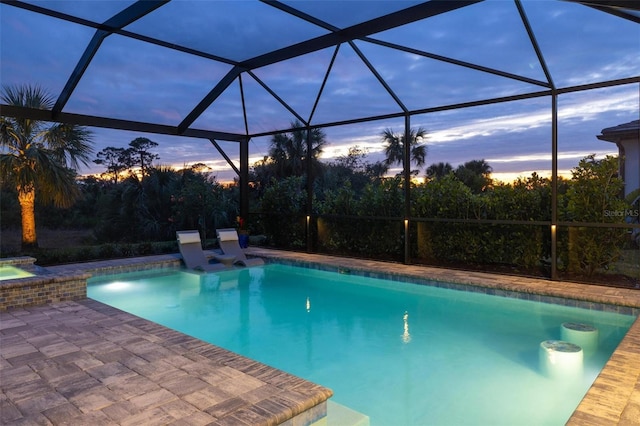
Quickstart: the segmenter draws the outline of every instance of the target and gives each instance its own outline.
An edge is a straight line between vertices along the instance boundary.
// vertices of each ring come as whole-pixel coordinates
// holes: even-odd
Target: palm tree
[[[384,161],[376,161],[378,162],[367,164],[365,167],[365,172],[368,177],[374,181],[380,181],[387,173],[389,169],[389,165]]]
[[[325,133],[320,129],[312,129],[310,134],[311,142],[311,151],[309,156],[307,152],[307,130],[303,129],[303,124],[298,121],[295,121],[290,124],[295,130],[288,133],[280,133],[273,136],[271,140],[271,146],[269,151],[269,155],[276,169],[275,174],[280,177],[297,176],[303,176],[306,172],[307,159],[311,159],[313,169],[319,168],[318,159],[322,152],[327,142]]]
[[[472,160],[458,166],[458,167],[454,172],[455,176],[475,193],[480,193],[492,184],[491,174],[494,169],[483,159],[480,160]]]
[[[37,241],[34,208],[37,193],[40,202],[53,204],[59,207],[69,207],[80,193],[75,180],[76,175],[75,171],[81,162],[86,165],[92,152],[91,133],[83,127],[56,123],[49,125],[42,121],[23,118],[0,117],[0,177],[6,182],[15,186],[21,210],[22,230],[22,248],[37,247]],[[55,99],[38,86],[22,86],[4,87],[0,99],[8,105],[38,109],[51,110]]]
[[[382,131],[382,141],[386,144],[385,149],[386,161],[387,165],[402,164],[404,156],[405,134],[396,134],[389,128]],[[410,128],[409,140],[409,144],[411,148],[411,161],[419,167],[423,166],[425,162],[427,153],[427,149],[426,145],[419,143],[426,138],[427,131],[420,126],[417,130]]]
[[[438,163],[434,163],[426,169],[426,174],[427,178],[432,179],[439,179],[453,172],[453,166],[449,163],[440,162]]]

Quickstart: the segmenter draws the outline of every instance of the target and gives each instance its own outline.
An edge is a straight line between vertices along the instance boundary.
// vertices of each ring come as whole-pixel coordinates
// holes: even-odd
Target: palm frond
[[[5,104],[16,106],[21,106],[29,108],[51,110],[55,102],[54,97],[46,92],[40,85],[32,85],[24,84],[26,85],[4,86],[3,87],[2,95],[0,97]]]
[[[43,203],[52,203],[58,207],[65,208],[71,206],[80,194],[80,191],[76,181],[77,176],[74,170],[68,168],[63,164],[61,164],[51,150],[42,149],[38,149],[36,156],[37,160],[35,165],[36,179],[34,179],[37,195]]]
[[[426,145],[421,144],[421,141],[426,138],[427,132],[424,128],[420,127],[417,129],[410,129],[409,134],[401,133],[394,133],[392,129],[388,128],[381,133],[382,140],[385,144],[385,154],[386,158],[384,161],[387,165],[398,164],[402,164],[404,160],[404,149],[407,137],[409,137],[409,145],[411,148],[411,159],[419,168],[425,164],[427,149]]]
[[[69,167],[78,168],[80,163],[87,165],[93,152],[92,141],[92,132],[82,127],[73,125],[61,124],[56,124],[43,133],[43,139],[51,150],[52,149],[59,162],[69,165]]]

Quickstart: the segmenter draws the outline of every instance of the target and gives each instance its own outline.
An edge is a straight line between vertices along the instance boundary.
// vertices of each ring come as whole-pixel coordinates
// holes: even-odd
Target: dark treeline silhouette
[[[291,131],[273,136],[268,155],[250,169],[250,213],[243,221],[251,235],[261,237],[253,242],[280,248],[306,249],[311,238],[313,249],[317,252],[382,259],[404,260],[405,179],[401,174],[390,176],[388,167],[402,163],[405,137],[388,129],[381,134],[385,159],[369,162],[367,150],[354,146],[345,154],[323,162],[320,157],[328,142],[322,129],[309,130],[293,121]],[[427,164],[426,131],[421,128],[410,132],[412,176],[417,178],[424,166],[424,179],[410,182],[411,226],[409,232],[411,257],[416,263],[475,268],[479,266],[508,267],[510,272],[547,276],[550,255],[551,181],[536,174],[508,183],[493,180],[491,166],[482,158],[454,166],[448,163]],[[175,230],[199,229],[204,238],[215,238],[215,228],[236,226],[239,213],[239,190],[237,182],[221,184],[203,163],[179,170],[153,164],[159,157],[152,151],[158,144],[146,138],[136,138],[125,148],[108,147],[97,153],[94,162],[105,167],[105,172],[98,177],[77,178],[78,195],[74,204],[65,208],[36,203],[35,210],[39,225],[54,228],[82,228],[91,230],[96,244],[150,241],[175,241]],[[614,156],[599,159],[589,155],[573,169],[571,179],[558,179],[558,220],[566,222],[619,223],[627,218],[602,212],[627,211],[634,208],[620,196],[623,183],[617,175],[618,161]],[[624,228],[601,228],[571,227],[558,232],[558,266],[564,273],[591,276],[604,270],[618,260],[623,249],[635,245]],[[16,187],[10,179],[2,179],[2,228],[19,227],[21,219]],[[313,172],[311,207],[307,193],[309,169]],[[308,136],[312,142],[310,153],[307,144]]]

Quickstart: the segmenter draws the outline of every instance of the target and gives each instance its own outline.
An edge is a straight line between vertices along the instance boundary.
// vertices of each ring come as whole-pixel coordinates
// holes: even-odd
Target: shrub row
[[[54,265],[120,258],[135,257],[141,256],[174,253],[178,251],[178,247],[176,241],[169,241],[165,242],[116,243],[111,243],[93,246],[82,246],[59,249],[36,249],[20,253],[37,259],[37,265],[44,266]],[[3,253],[3,256],[12,255],[11,253]]]

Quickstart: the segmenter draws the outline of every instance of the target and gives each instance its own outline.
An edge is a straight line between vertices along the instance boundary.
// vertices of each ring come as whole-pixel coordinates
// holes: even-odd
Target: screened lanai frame
[[[162,9],[171,2],[149,0],[133,2],[126,8],[102,21],[94,20],[48,6],[47,2],[0,0],[5,5],[81,26],[95,32],[70,74],[51,111],[36,110],[0,104],[3,115],[122,130],[197,138],[207,140],[215,147],[240,178],[240,214],[245,217],[249,211],[249,152],[251,139],[294,130],[288,127],[256,132],[250,132],[243,88],[246,81],[255,81],[308,130],[396,118],[404,119],[404,134],[410,133],[412,116],[536,98],[549,98],[551,111],[552,217],[551,222],[484,221],[509,225],[536,224],[550,227],[551,236],[552,266],[551,278],[556,280],[556,226],[571,225],[558,222],[557,211],[558,140],[558,97],[563,94],[628,85],[640,85],[640,76],[601,81],[588,84],[557,86],[521,1],[513,0],[522,24],[545,78],[539,79],[452,58],[441,54],[381,40],[373,36],[378,33],[462,9],[483,1],[477,0],[426,1],[398,9],[389,6],[388,13],[372,16],[351,25],[339,26],[322,20],[319,15],[306,12],[291,2],[265,1],[260,3],[317,27],[321,31],[319,35],[247,58],[240,59],[197,49],[131,30],[131,26],[142,18]],[[218,82],[182,119],[177,125],[129,120],[115,117],[67,112],[65,108],[106,39],[115,34],[130,39],[226,65],[229,69]],[[357,45],[362,41],[375,45],[527,84],[537,88],[521,94],[420,108],[409,108]],[[396,112],[325,122],[315,122],[314,111],[324,95],[322,90],[327,82],[331,68],[340,49],[348,46],[354,51],[397,106]],[[310,114],[304,115],[291,106],[256,73],[258,69],[318,51],[331,48],[333,54]],[[244,132],[233,132],[198,128],[194,125],[210,106],[215,103],[231,84],[238,84],[241,96]],[[570,0],[568,1],[640,25],[640,2],[625,0]],[[410,262],[409,230],[411,221],[418,219],[411,217],[410,194],[410,150],[405,146],[403,171],[405,198],[404,213],[405,245],[404,262]],[[218,141],[236,142],[239,146],[239,165],[235,164]],[[307,224],[312,216],[312,179],[307,179]],[[639,227],[631,224],[606,224],[607,227]],[[307,232],[307,248],[312,251],[311,233]],[[603,226],[603,224],[583,224],[587,226]],[[313,176],[310,166],[307,175]]]

